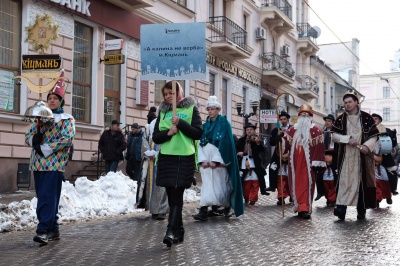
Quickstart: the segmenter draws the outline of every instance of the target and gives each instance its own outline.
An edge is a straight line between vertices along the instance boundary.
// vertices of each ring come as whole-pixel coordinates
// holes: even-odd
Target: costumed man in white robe
[[[217,96],[210,96],[207,102],[206,107],[208,114],[206,121],[203,125],[203,133],[200,139],[198,149],[198,159],[202,180],[202,184],[200,202],[200,212],[192,217],[196,220],[208,221],[208,207],[213,205],[213,211],[218,213],[218,208],[223,208],[220,213],[226,217],[231,217],[231,206],[236,217],[244,214],[243,196],[241,188],[241,180],[239,174],[239,169],[231,126],[226,117],[219,114],[222,106],[217,100]]]
[[[376,187],[374,166],[373,151],[376,143],[378,131],[372,117],[367,113],[360,110],[358,95],[353,91],[349,91],[343,97],[345,112],[337,117],[333,125],[332,130],[334,132],[332,137],[333,141],[339,143],[338,162],[338,180],[336,204],[333,214],[341,220],[345,219],[347,206],[357,206],[357,219],[365,219],[366,208],[376,208]]]

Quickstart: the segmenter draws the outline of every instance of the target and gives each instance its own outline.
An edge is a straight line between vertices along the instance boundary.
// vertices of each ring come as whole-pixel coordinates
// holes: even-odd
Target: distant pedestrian
[[[139,182],[141,172],[142,156],[143,158],[142,150],[143,138],[144,132],[137,123],[133,123],[131,127],[131,131],[128,136],[127,146],[126,159],[127,160],[126,167],[126,172],[131,179]]]
[[[169,247],[173,244],[184,241],[184,230],[182,220],[183,196],[184,190],[192,185],[194,175],[196,167],[196,144],[195,140],[199,140],[202,134],[202,123],[200,114],[196,106],[194,99],[188,97],[184,98],[183,89],[177,81],[176,88],[172,88],[172,82],[170,81],[165,84],[161,90],[164,100],[159,107],[160,112],[156,122],[153,138],[154,143],[158,144],[162,144],[158,155],[157,170],[157,185],[165,187],[168,195],[168,200],[170,209],[167,230],[163,242]],[[173,114],[173,109],[172,102],[175,94],[177,105],[175,117]],[[172,89],[176,92],[174,95]]]
[[[127,143],[120,127],[120,122],[114,119],[111,124],[112,124],[110,129],[104,131],[100,138],[99,143],[99,148],[102,154],[105,161],[105,170],[106,174],[111,171],[116,172],[118,167],[119,161],[123,160],[123,153],[127,147]]]
[[[147,117],[147,124],[150,124],[157,116],[157,108],[154,106],[152,106],[149,111]]]
[[[211,213],[221,214],[227,217],[231,217],[231,206],[236,216],[242,215],[244,211],[242,188],[239,169],[231,126],[226,117],[219,114],[222,107],[218,101],[216,96],[210,96],[206,104],[208,115],[206,121],[203,125],[203,134],[200,140],[198,150],[198,158],[202,180],[202,184],[200,202],[200,209],[199,213],[193,216],[195,220],[206,221],[208,218],[208,206],[212,207]]]
[[[53,90],[48,93],[47,98],[47,102],[54,115],[54,120],[46,121],[39,120],[33,124],[25,136],[25,141],[32,149],[30,159],[30,168],[34,173],[35,188],[37,197],[37,203],[36,212],[39,223],[36,230],[36,235],[33,239],[37,243],[45,244],[52,240],[58,240],[60,236],[58,220],[57,216],[59,203],[64,176],[65,166],[68,160],[69,152],[75,133],[74,118],[70,115],[63,112],[65,90],[64,81],[62,71],[61,78],[56,84]]]

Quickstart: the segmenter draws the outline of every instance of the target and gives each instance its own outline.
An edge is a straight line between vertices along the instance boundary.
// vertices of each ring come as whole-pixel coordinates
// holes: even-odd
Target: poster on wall
[[[149,24],[141,25],[140,31],[141,51],[141,67],[142,71],[141,79],[144,80],[206,80],[206,54],[205,23],[172,23],[170,24]]]
[[[0,69],[0,110],[12,111],[14,108],[14,86],[13,81],[14,73],[11,71]]]

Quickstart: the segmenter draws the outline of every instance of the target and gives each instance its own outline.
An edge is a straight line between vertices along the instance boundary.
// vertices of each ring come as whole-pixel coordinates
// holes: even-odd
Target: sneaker
[[[33,242],[34,241],[41,244],[47,244],[48,242],[48,235],[45,233],[39,233],[33,238]]]
[[[52,230],[52,232],[51,230],[47,236],[48,237],[48,241],[50,241],[59,240],[60,238],[60,234],[58,230]]]
[[[387,198],[386,200],[387,204],[391,205],[393,202],[391,198]]]

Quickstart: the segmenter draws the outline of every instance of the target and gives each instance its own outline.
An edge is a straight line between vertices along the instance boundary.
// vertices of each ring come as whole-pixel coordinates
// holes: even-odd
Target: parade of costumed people
[[[231,217],[231,206],[233,209],[235,216],[241,216],[244,212],[243,197],[239,172],[239,168],[231,126],[226,117],[220,114],[222,106],[217,100],[217,96],[210,96],[206,104],[208,115],[206,121],[203,125],[203,133],[199,141],[198,154],[198,162],[202,179],[202,184],[200,202],[200,209],[199,213],[193,216],[195,220],[206,221],[209,215],[208,211],[208,207],[212,207],[211,214],[217,215],[221,214],[226,217]]]
[[[62,184],[64,177],[65,167],[68,161],[70,151],[75,134],[75,121],[72,116],[64,112],[64,108],[65,101],[64,97],[66,89],[64,81],[64,72],[62,69],[60,77],[53,89],[47,94],[47,103],[53,114],[54,119],[43,121],[39,118],[31,127],[25,136],[25,140],[26,144],[32,147],[30,159],[30,168],[34,174],[35,188],[38,201],[36,211],[37,217],[39,222],[36,231],[36,235],[33,240],[41,244],[45,244],[49,241],[60,239],[60,234],[57,214],[60,199]]]

